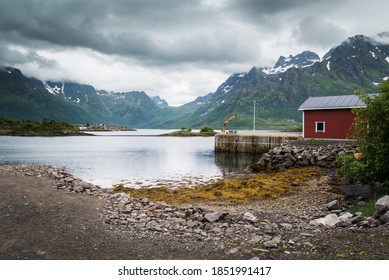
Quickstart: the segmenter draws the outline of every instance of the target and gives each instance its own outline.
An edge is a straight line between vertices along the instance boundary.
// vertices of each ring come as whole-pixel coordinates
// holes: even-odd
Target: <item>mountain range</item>
[[[256,129],[279,129],[301,123],[301,113],[296,110],[309,96],[318,96],[352,94],[356,91],[376,92],[378,84],[389,77],[389,33],[381,33],[374,39],[361,35],[348,38],[339,45],[331,49],[321,58],[315,52],[305,51],[300,54],[280,57],[273,67],[253,67],[248,72],[234,73],[212,93],[199,97],[195,100],[179,107],[172,107],[164,100],[157,96],[151,97],[142,91],[118,92],[110,92],[103,90],[97,90],[93,86],[64,81],[43,81],[25,76],[16,68],[0,67],[0,115],[21,119],[52,119],[81,124],[88,123],[103,123],[118,124],[136,128],[177,128],[183,126],[197,128],[207,125],[217,128],[235,112],[239,117],[228,125],[232,129],[252,129],[254,105],[256,113]]]

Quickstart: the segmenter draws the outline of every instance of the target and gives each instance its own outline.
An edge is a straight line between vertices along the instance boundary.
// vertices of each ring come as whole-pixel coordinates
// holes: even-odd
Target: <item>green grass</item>
[[[361,205],[354,205],[350,210],[351,213],[353,214],[359,212],[363,213],[364,216],[367,217],[373,216],[375,211],[375,204],[379,198],[377,197],[374,198],[370,200],[366,202],[368,203]]]

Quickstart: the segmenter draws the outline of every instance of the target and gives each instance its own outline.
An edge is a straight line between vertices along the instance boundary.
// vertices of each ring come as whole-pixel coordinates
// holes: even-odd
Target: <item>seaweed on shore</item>
[[[220,202],[224,201],[230,203],[257,200],[265,200],[274,199],[282,195],[289,193],[297,192],[301,186],[305,184],[308,179],[320,172],[320,167],[304,167],[300,168],[293,168],[281,171],[269,173],[263,173],[248,175],[241,177],[231,177],[222,179],[214,183],[195,188],[184,188],[170,189],[166,187],[156,188],[147,188],[135,189],[125,188],[122,184],[116,187],[114,192],[125,192],[136,198],[147,198],[152,201],[164,201],[167,203],[176,205],[181,204],[203,202]]]

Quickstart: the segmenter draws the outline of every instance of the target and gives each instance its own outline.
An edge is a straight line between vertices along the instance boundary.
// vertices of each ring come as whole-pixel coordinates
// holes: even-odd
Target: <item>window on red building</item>
[[[315,132],[319,132],[320,134],[320,132],[324,133],[325,131],[325,122],[321,121],[319,122],[315,122]]]

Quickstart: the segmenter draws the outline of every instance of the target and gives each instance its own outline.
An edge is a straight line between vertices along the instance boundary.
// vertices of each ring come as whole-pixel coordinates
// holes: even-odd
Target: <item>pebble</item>
[[[109,229],[131,233],[137,238],[167,234],[178,237],[194,239],[211,244],[219,248],[226,248],[230,254],[239,254],[248,250],[256,254],[266,254],[274,250],[279,250],[287,254],[295,253],[301,245],[314,248],[313,239],[331,228],[322,227],[318,228],[312,221],[330,217],[332,221],[330,227],[339,227],[346,225],[348,230],[356,230],[363,227],[375,227],[381,225],[380,217],[374,217],[366,218],[361,215],[353,215],[347,212],[337,213],[331,213],[327,204],[323,200],[322,204],[311,201],[312,206],[307,208],[307,205],[297,206],[285,205],[281,210],[279,206],[283,204],[281,197],[272,209],[260,210],[254,207],[241,211],[238,205],[230,211],[209,209],[191,206],[179,207],[162,202],[150,202],[147,198],[137,199],[123,193],[114,193],[112,189],[104,189],[81,180],[64,171],[51,166],[33,165],[17,165],[13,166],[2,166],[1,169],[22,170],[27,176],[46,177],[56,181],[53,185],[54,189],[78,193],[82,195],[93,195],[108,202],[103,210],[103,219]],[[385,211],[382,215],[382,222],[388,222],[389,211]],[[323,189],[326,184],[325,181],[316,181],[316,185]],[[271,216],[267,215],[267,210],[271,211]],[[232,248],[229,244],[239,244]]]

